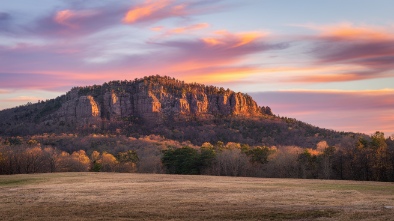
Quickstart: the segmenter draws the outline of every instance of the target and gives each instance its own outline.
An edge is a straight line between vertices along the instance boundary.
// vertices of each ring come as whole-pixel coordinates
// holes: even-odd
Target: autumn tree
[[[219,146],[217,148],[216,159],[217,175],[234,176],[240,176],[245,175],[249,161],[248,162],[248,157],[246,155],[241,149],[241,148],[240,144],[232,143],[228,143],[225,147]]]
[[[56,167],[59,172],[85,172],[89,171],[90,164],[90,160],[86,154],[86,152],[82,150],[81,150],[73,152],[70,156],[70,154],[64,151],[63,150],[59,156],[58,154],[57,160],[58,158]]]
[[[138,163],[139,159],[137,154],[136,151],[132,150],[130,150],[123,152],[119,152],[116,157],[119,162],[119,172],[135,172],[136,168],[136,164]]]
[[[22,156],[23,158],[24,173],[32,173],[43,172],[44,168],[42,168],[43,160],[43,155],[42,150],[41,148],[37,146],[38,147],[28,148],[24,151],[24,152]]]
[[[374,156],[372,162],[372,167],[374,171],[374,180],[383,181],[388,181],[389,175],[389,171],[392,171],[392,165],[390,162],[390,154],[385,140],[384,133],[378,131],[374,133],[376,134],[371,135],[371,140],[370,145],[374,152]]]
[[[46,168],[47,166],[47,171],[53,173],[51,172],[55,172],[57,169],[56,165],[58,164],[56,163],[59,153],[59,151],[51,147],[45,147],[43,150],[43,157],[45,164]]]
[[[89,171],[90,166],[90,162],[91,163],[89,158],[84,150],[80,150],[78,151],[74,151],[71,155],[71,157],[73,161],[73,170],[75,171],[79,171],[84,172]]]
[[[101,171],[104,172],[115,172],[119,163],[115,157],[111,154],[107,152],[103,152],[100,159],[101,163]]]

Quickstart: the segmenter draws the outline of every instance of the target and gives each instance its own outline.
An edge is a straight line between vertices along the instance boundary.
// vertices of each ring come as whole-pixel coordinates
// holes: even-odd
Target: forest
[[[323,140],[308,148],[282,145],[272,146],[259,145],[251,146],[247,144],[232,142],[225,143],[221,141],[214,143],[205,142],[201,145],[196,145],[187,140],[183,142],[167,139],[158,135],[141,136],[137,138],[123,135],[114,135],[92,134],[83,136],[75,134],[49,134],[21,137],[0,137],[0,174],[41,173],[87,171],[96,172],[126,172],[149,173],[198,174],[222,176],[242,176],[276,178],[334,179],[376,181],[394,181],[394,140],[390,137],[386,139],[382,132],[377,132],[367,137],[360,137],[355,141],[349,138],[332,145]]]

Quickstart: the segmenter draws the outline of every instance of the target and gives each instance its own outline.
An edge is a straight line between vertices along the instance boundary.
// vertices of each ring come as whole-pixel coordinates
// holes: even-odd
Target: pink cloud
[[[66,10],[57,11],[54,17],[54,21],[59,24],[74,29],[79,28],[79,27],[78,23],[82,20],[91,17],[95,16],[99,12],[92,10],[78,10],[80,11],[66,9]]]
[[[122,19],[123,23],[127,24],[148,23],[153,23],[158,21],[167,19],[172,18],[180,18],[184,19],[189,17],[193,15],[199,15],[207,13],[216,12],[220,11],[222,7],[217,4],[223,1],[190,1],[168,0],[145,0],[143,3],[134,5],[129,8],[129,9],[124,15]]]
[[[158,32],[163,30],[165,28],[162,26],[158,26],[150,28],[153,32],[154,31]]]
[[[141,68],[146,72],[155,71],[148,67],[154,66],[156,69],[160,69],[162,73],[180,74],[184,77],[187,75],[193,76],[200,75],[207,75],[223,73],[227,70],[232,70],[232,75],[236,74],[233,70],[244,70],[238,74],[244,76],[249,72],[245,70],[252,70],[249,73],[257,71],[258,67],[249,66],[244,63],[250,55],[272,50],[283,50],[289,46],[281,43],[275,44],[270,44],[265,42],[264,33],[253,32],[249,33],[231,33],[226,31],[222,31],[210,36],[188,40],[177,40],[150,42],[156,49],[161,48],[162,50],[154,52],[154,56],[148,55],[138,60],[137,64],[132,64],[135,70]],[[125,59],[122,63],[129,65],[132,59],[137,61],[136,58]],[[226,81],[225,74],[222,79]],[[125,69],[123,65],[121,69]]]
[[[394,89],[383,89],[385,90],[363,91],[291,91],[268,92],[248,93],[255,99],[259,105],[270,106],[275,114],[282,116],[291,117],[321,127],[343,131],[361,132],[370,134],[378,130],[383,131],[388,135],[394,133],[394,128],[390,120],[393,116],[394,98]]]
[[[11,92],[8,90],[0,89],[0,94],[7,94]]]
[[[17,89],[34,89],[54,91],[64,91],[69,90],[71,87],[76,86],[78,80],[71,78],[65,74],[49,74],[27,73],[15,73],[9,74],[0,72],[0,88]],[[0,95],[2,92],[7,93],[7,90],[1,90]]]
[[[299,37],[293,36],[289,37],[295,41],[292,43],[302,42],[310,48],[305,54],[310,57],[304,58],[308,65],[295,66],[286,70],[279,70],[283,73],[297,73],[289,76],[284,81],[289,83],[293,82],[298,83],[317,83],[346,82],[373,79],[386,78],[390,78],[394,77],[394,32],[391,27],[384,27],[360,25],[356,25],[349,23],[342,23],[331,25],[293,25],[300,27],[311,29],[319,32],[315,35],[311,35]]]
[[[9,102],[37,102],[39,100],[43,100],[43,98],[32,96],[19,96],[17,97],[10,98],[4,99],[2,99],[2,101]]]
[[[235,33],[229,33],[229,32],[225,30],[215,32],[216,36],[203,38],[202,39],[206,45],[212,46],[216,46],[232,48],[238,47],[252,43],[259,40],[267,34],[259,32],[238,33],[234,34]]]
[[[65,9],[56,11],[36,21],[36,24],[31,27],[27,28],[28,31],[35,34],[46,37],[50,37],[65,38],[89,35],[111,28],[119,24],[120,14],[123,10],[115,5],[116,6],[109,6],[106,8],[84,9]]]
[[[89,3],[69,1],[65,1],[65,5],[61,8],[54,9],[47,14],[39,15],[38,19],[27,21],[21,24],[16,24],[11,14],[7,12],[0,12],[0,32],[9,32],[14,35],[23,37],[27,35],[32,35],[49,38],[54,38],[67,39],[71,37],[78,37],[92,35],[99,32],[123,26],[126,24],[142,24],[153,23],[170,18],[180,18],[184,20],[189,19],[193,16],[220,11],[221,9],[220,1],[192,1],[170,0],[147,0],[142,3],[135,2],[127,3],[123,1],[109,2],[90,1]]]
[[[254,32],[238,33],[233,33],[226,31],[221,31],[206,37],[178,40],[147,42],[143,47],[148,49],[155,48],[142,54],[124,54],[118,55],[108,62],[102,62],[90,63],[87,58],[102,55],[102,51],[98,51],[95,45],[100,45],[100,41],[109,41],[108,38],[98,40],[93,47],[89,42],[83,43],[70,41],[66,42],[54,42],[46,45],[24,44],[17,44],[13,46],[0,46],[0,54],[4,59],[0,59],[1,72],[6,79],[0,85],[7,88],[22,87],[37,87],[50,88],[55,85],[57,87],[82,85],[89,80],[102,82],[117,79],[124,79],[127,72],[127,78],[140,76],[141,73],[150,74],[160,70],[160,74],[187,77],[195,80],[197,75],[205,75],[204,79],[214,79],[219,82],[220,76],[225,80],[226,76],[239,77],[258,71],[259,66],[248,65],[244,63],[251,55],[271,50],[282,50],[287,48],[288,44],[271,44],[266,42],[265,33]],[[184,26],[183,30],[202,28],[207,25]],[[42,81],[33,81],[42,77]],[[218,43],[213,45],[212,40]],[[208,78],[209,74],[213,76]]]
[[[394,33],[386,30],[391,30],[389,29],[377,26],[373,26],[359,25],[357,26],[351,23],[339,23],[341,24],[329,25],[323,25],[312,27],[311,28],[319,31],[321,37],[330,38],[334,38],[346,40],[361,40],[372,41],[393,40],[394,38]]]
[[[325,66],[342,64],[363,67],[363,70],[353,71],[346,70],[328,75],[306,77],[301,79],[307,82],[323,82],[350,81],[376,78],[389,77],[393,76],[394,62],[394,32],[390,32],[386,29],[382,27],[356,26],[352,24],[337,24],[339,25],[321,26],[317,27],[313,26],[308,28],[316,29],[321,33],[314,38],[315,42],[315,48],[311,53],[316,60],[315,66]]]
[[[193,34],[198,31],[209,27],[209,23],[196,23],[198,24],[194,24],[186,26],[178,27],[170,29],[168,29],[162,26],[157,26],[150,28],[150,30],[156,32],[160,32],[160,34],[150,39],[149,42],[155,42],[161,40],[161,41],[165,38],[171,37],[173,36],[185,34],[188,35]]]
[[[388,77],[385,75],[376,75],[376,72],[372,71],[355,71],[348,73],[349,72],[344,72],[328,74],[319,74],[309,75],[290,77],[286,80],[286,82],[315,83],[337,82],[342,82],[353,81],[371,79],[381,78]]]
[[[209,24],[205,23],[199,23],[197,24],[191,25],[189,26],[176,28],[169,30],[169,33],[183,33],[187,31],[192,31],[202,29],[209,27]]]

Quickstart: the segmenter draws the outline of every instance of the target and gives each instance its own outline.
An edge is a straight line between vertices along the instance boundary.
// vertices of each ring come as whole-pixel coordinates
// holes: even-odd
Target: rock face
[[[92,96],[81,96],[79,97],[72,97],[75,98],[64,103],[61,107],[53,116],[53,121],[60,120],[60,122],[71,124],[75,124],[81,126],[89,125],[93,125],[98,124],[101,119],[100,105],[97,103]]]
[[[153,76],[133,81],[110,82],[100,86],[75,88],[66,94],[67,101],[62,103],[61,107],[53,114],[54,117],[68,124],[80,126],[98,125],[102,121],[112,122],[123,121],[133,118],[141,118],[148,122],[159,123],[166,119],[174,119],[194,117],[201,118],[219,116],[258,116],[267,114],[266,108],[259,107],[256,103],[250,96],[221,88],[196,84],[189,84],[166,77]]]

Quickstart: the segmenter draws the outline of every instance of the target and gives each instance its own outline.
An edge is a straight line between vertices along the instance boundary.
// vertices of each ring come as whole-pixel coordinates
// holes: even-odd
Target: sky
[[[189,82],[195,82],[227,88],[251,95],[260,106],[270,106],[276,115],[294,118],[322,128],[371,134],[380,130],[387,136],[394,135],[394,17],[391,0],[332,0],[328,1],[304,0],[293,1],[277,0],[133,0],[109,0],[105,1],[89,0],[0,0],[0,110],[32,102],[54,98],[69,91],[72,87],[99,84],[113,80],[130,80],[150,75],[165,75]]]

